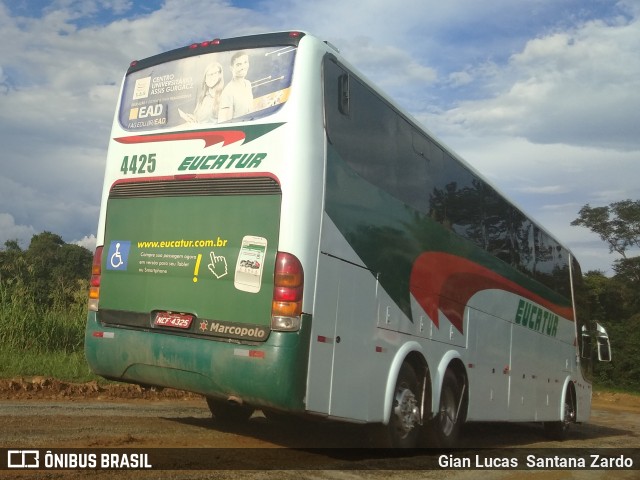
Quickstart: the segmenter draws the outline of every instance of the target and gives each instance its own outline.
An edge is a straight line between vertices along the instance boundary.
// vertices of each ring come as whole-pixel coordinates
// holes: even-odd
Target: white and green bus
[[[572,254],[355,70],[329,44],[302,32],[285,32],[203,42],[131,63],[124,79],[109,144],[90,294],[85,353],[92,370],[105,378],[147,386],[170,387],[203,394],[216,419],[235,422],[247,419],[256,408],[272,416],[299,415],[378,425],[387,445],[411,447],[430,437],[440,446],[452,446],[464,421],[542,421],[553,433],[561,433],[570,423],[588,420],[593,389],[588,379],[592,357],[608,357],[608,339],[581,308],[581,269]]]

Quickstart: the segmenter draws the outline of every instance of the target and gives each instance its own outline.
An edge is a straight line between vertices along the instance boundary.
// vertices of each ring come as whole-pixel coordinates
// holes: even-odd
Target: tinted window
[[[211,53],[174,60],[131,73],[126,77],[118,120],[124,129],[135,131],[183,126],[187,128],[203,124],[209,125],[231,120],[236,121],[249,120],[270,114],[281,106],[288,99],[296,47],[286,46]]]
[[[357,78],[329,59],[325,63],[325,95],[328,137],[347,164],[363,178],[508,264],[570,299],[568,252],[499,194],[494,189],[412,124],[395,109]]]

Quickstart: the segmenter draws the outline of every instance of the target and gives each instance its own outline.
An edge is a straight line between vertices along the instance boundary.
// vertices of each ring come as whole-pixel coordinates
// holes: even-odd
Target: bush
[[[77,281],[76,302],[55,301],[51,306],[37,302],[31,292],[27,289],[20,282],[10,285],[0,282],[0,344],[3,349],[19,350],[38,353],[47,352],[62,352],[71,353],[83,350],[84,329],[86,318],[86,303],[87,281]],[[80,293],[82,291],[82,302],[80,303]]]

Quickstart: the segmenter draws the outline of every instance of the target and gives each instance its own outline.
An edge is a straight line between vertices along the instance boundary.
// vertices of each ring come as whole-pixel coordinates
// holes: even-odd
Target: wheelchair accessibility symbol
[[[112,241],[109,247],[106,266],[108,270],[127,270],[127,265],[131,242],[129,241]]]

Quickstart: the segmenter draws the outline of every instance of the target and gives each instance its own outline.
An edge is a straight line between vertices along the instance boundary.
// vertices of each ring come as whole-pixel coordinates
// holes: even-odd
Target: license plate
[[[188,329],[193,321],[193,315],[184,314],[168,312],[157,312],[154,322],[154,326],[169,327],[183,329]]]

